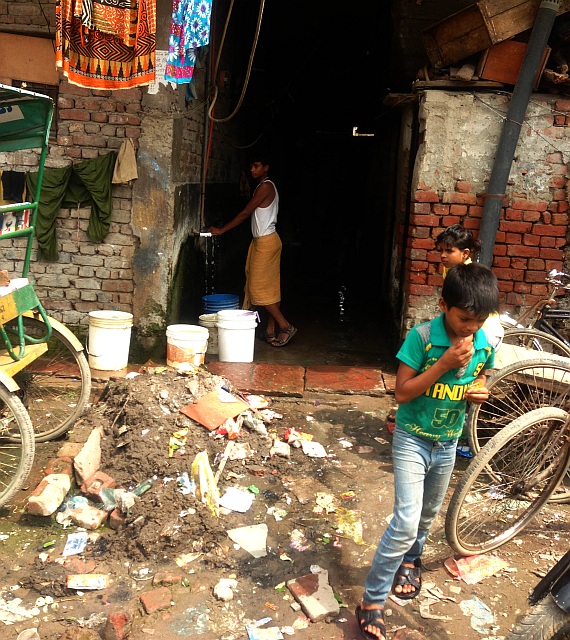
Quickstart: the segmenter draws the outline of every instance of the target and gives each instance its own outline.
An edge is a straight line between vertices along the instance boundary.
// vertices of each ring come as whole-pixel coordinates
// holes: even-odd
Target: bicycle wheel
[[[35,446],[33,427],[28,414],[22,403],[15,393],[9,391],[4,387],[0,385],[0,506],[7,504],[18,490],[22,487],[30,472],[34,460]],[[14,432],[18,434],[17,442],[12,441]]]
[[[13,377],[20,388],[19,395],[30,416],[34,429],[36,442],[43,442],[53,439],[67,432],[83,412],[89,399],[91,387],[91,374],[84,351],[78,351],[64,334],[55,327],[52,327],[52,335],[48,343],[48,350],[24,369]],[[46,335],[46,328],[44,322],[37,318],[23,316],[25,334],[37,340]],[[17,319],[4,325],[7,331],[17,331]]]
[[[448,509],[445,528],[447,540],[454,551],[462,555],[472,555],[493,550],[515,537],[537,514],[552,494],[566,473],[570,457],[570,443],[567,438],[569,427],[567,421],[561,422],[560,417],[567,412],[553,407],[532,410],[527,414],[518,418],[493,437],[473,459],[455,490]]]
[[[542,358],[525,360],[511,364],[494,372],[489,378],[486,385],[489,391],[488,400],[480,405],[470,404],[468,408],[467,428],[470,446],[475,454],[479,452],[485,444],[510,422],[534,409],[548,406],[566,408],[570,400],[570,364]]]
[[[509,352],[509,357],[513,356],[513,361],[520,360],[529,357],[539,357],[542,355],[552,355],[570,358],[570,347],[566,345],[563,341],[552,335],[545,332],[530,328],[516,328],[505,331],[501,349],[506,348]],[[525,352],[530,350],[530,355]],[[507,345],[511,346],[510,350]]]

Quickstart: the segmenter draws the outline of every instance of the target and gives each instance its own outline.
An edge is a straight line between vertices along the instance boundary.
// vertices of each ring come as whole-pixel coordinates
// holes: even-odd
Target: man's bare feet
[[[356,608],[356,614],[360,630],[367,640],[386,640],[386,629],[384,621],[383,611],[384,607],[381,605],[363,603]]]

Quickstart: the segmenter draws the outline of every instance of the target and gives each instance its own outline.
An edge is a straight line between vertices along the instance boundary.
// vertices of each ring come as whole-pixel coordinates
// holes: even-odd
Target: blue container
[[[239,296],[231,294],[213,294],[209,295],[202,296],[203,309],[204,313],[216,313],[222,310],[239,309]]]

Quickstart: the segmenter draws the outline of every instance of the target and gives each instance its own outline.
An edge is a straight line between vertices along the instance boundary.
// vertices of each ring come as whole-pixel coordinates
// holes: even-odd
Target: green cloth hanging
[[[77,208],[82,205],[91,204],[91,211],[87,233],[89,239],[95,242],[102,242],[107,234],[110,226],[112,210],[112,186],[111,182],[116,156],[115,151],[110,153],[63,168],[46,168],[44,172],[36,222],[36,236],[41,254],[47,260],[56,261],[58,256],[55,221],[61,208]],[[38,173],[27,173],[26,180],[28,190],[32,193],[36,192],[37,179]]]

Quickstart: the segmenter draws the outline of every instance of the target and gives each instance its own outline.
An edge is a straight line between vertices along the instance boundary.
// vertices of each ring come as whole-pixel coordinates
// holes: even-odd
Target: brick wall
[[[522,132],[501,213],[492,267],[499,280],[501,310],[519,311],[528,308],[548,292],[544,277],[547,271],[567,267],[566,258],[569,208],[567,186],[568,164],[562,151],[570,141],[570,127],[566,127],[566,120],[570,121],[570,101],[535,95],[528,116],[533,125]],[[455,109],[441,108],[443,104],[436,96],[428,98],[430,105],[422,114],[423,141],[418,152],[411,203],[408,234],[404,241],[406,261],[404,329],[433,316],[442,283],[440,257],[435,246],[435,238],[446,226],[459,223],[478,234],[484,205],[484,194],[500,129],[500,121],[489,127],[488,137],[481,141],[470,134],[480,130],[488,114],[474,103],[465,116],[472,124],[472,130]],[[460,96],[446,94],[447,103],[455,101],[462,111],[465,105]],[[438,126],[438,134],[433,138],[432,126]],[[441,127],[441,116],[446,118],[446,127]],[[424,161],[429,153],[434,153],[432,160]],[[404,228],[400,224],[399,233],[403,238]],[[493,100],[492,96],[485,96],[485,101]]]

